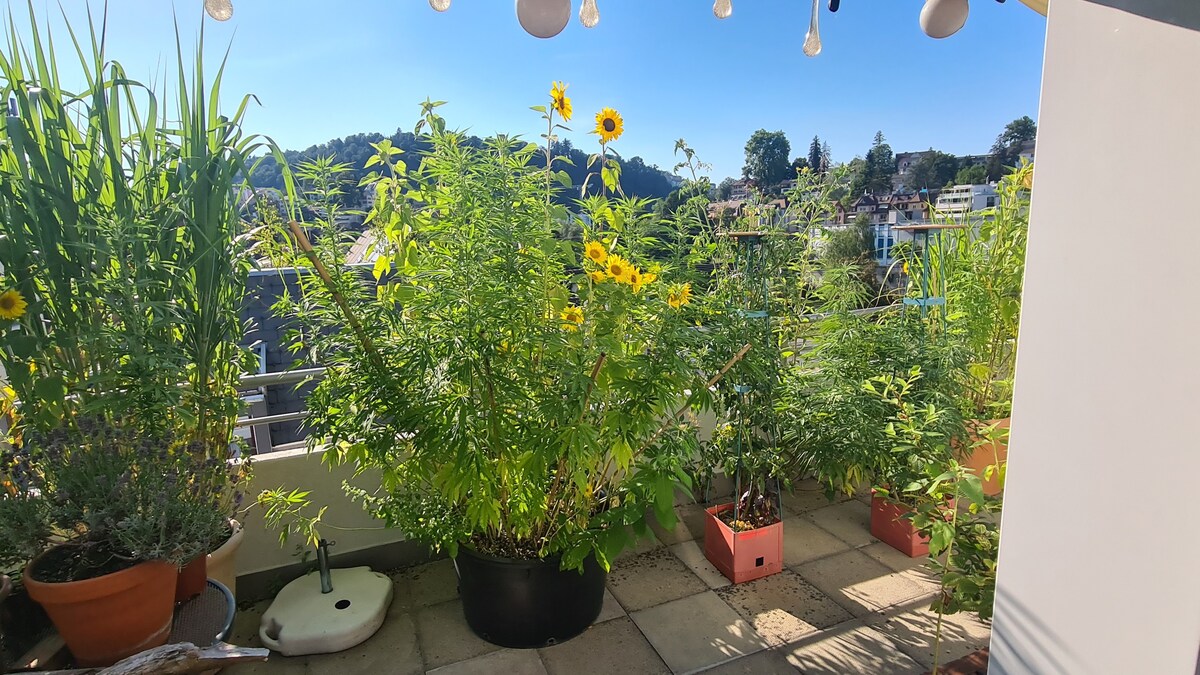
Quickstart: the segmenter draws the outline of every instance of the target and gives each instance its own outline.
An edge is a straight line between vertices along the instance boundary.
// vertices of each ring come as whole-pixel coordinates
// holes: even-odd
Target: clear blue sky
[[[598,0],[602,19],[597,29],[585,29],[575,20],[559,37],[541,41],[521,31],[510,0],[455,0],[447,13],[436,13],[422,0],[234,0],[235,16],[225,24],[206,20],[207,46],[213,57],[232,45],[224,88],[228,104],[245,92],[255,94],[263,104],[250,112],[248,129],[272,136],[283,148],[298,149],[351,133],[413,128],[420,101],[428,97],[450,102],[443,110],[451,124],[484,136],[501,130],[537,140],[541,121],[527,107],[545,102],[551,80],[568,81],[576,113],[569,138],[580,147],[592,148],[592,114],[604,105],[621,111],[627,131],[614,147],[625,156],[637,155],[670,170],[674,140],[682,136],[713,166],[712,176],[740,175],[745,141],[756,128],[786,131],[794,155],[804,154],[814,133],[830,144],[836,162],[864,154],[876,130],[882,130],[895,151],[936,148],[957,154],[985,153],[1006,122],[1022,115],[1037,116],[1045,20],[1016,1],[973,0],[967,27],[947,40],[930,40],[918,29],[919,0],[845,0],[837,15],[821,10],[823,54],[807,59],[800,50],[808,20],[806,0],[734,0],[734,16],[721,22],[712,17],[711,0]],[[202,0],[112,0],[109,9],[109,56],[123,62],[131,75],[150,78],[173,62],[172,7],[178,15],[186,45],[195,43],[202,14]],[[62,0],[72,21],[83,25],[83,0]],[[41,18],[58,16],[57,2],[34,0]],[[24,22],[24,2],[12,2],[20,24]]]

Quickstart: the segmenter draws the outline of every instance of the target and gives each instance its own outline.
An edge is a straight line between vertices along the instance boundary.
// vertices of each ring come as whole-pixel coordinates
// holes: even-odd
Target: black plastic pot
[[[576,570],[560,570],[558,557],[539,560],[513,560],[494,557],[461,547],[455,562],[459,577],[459,589],[467,622],[476,635],[489,642],[509,648],[537,648],[561,643],[580,634],[596,620],[602,608],[606,574],[593,557],[588,556],[582,573]]]

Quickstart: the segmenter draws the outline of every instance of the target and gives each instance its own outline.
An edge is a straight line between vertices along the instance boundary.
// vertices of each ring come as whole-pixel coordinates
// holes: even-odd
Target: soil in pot
[[[588,628],[599,615],[603,602],[606,574],[592,555],[586,558],[583,571],[560,569],[559,558],[518,560],[496,557],[464,547],[460,547],[455,563],[459,578],[459,589],[467,622],[477,635],[488,642],[509,648],[538,648],[561,643],[578,635]]]
[[[43,607],[80,666],[85,667],[110,665],[123,658],[165,643],[172,625],[173,601],[178,572],[174,565],[159,561],[131,564],[128,560],[114,561],[100,567],[104,571],[114,568],[118,570],[87,577],[78,566],[80,560],[97,560],[98,551],[70,544],[51,549],[32,561],[25,571],[24,584],[31,598]],[[60,581],[65,576],[81,579]]]

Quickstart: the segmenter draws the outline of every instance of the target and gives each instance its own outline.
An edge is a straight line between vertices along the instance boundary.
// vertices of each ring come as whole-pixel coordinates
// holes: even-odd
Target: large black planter
[[[588,556],[582,573],[575,570],[560,570],[558,558],[539,560],[514,560],[498,558],[460,547],[455,563],[459,576],[459,589],[467,622],[475,633],[488,642],[511,648],[537,648],[560,643],[580,634],[596,620],[602,608],[606,574],[593,557]]]

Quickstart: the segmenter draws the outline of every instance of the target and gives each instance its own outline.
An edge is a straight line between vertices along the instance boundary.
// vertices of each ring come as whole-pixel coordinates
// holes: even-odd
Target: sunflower
[[[553,109],[558,112],[565,121],[570,121],[572,114],[572,106],[570,98],[566,96],[567,85],[561,82],[555,82],[552,84],[551,95]]]
[[[668,303],[673,309],[678,309],[690,302],[691,292],[690,283],[683,283],[685,284],[673,286],[668,293]]]
[[[634,292],[639,293],[644,283],[644,278],[641,272],[635,268],[630,270],[629,277],[627,282],[632,286]]]
[[[642,284],[648,284],[654,282],[657,278],[657,274],[652,272],[645,272],[642,276]]]
[[[596,241],[588,241],[585,245],[585,256],[590,260],[599,265],[603,265],[607,257],[607,253],[603,245]]]
[[[565,322],[563,328],[570,331],[576,331],[580,325],[584,322],[584,314],[582,308],[575,306],[569,305],[560,312],[559,318]]]
[[[616,140],[623,134],[623,120],[620,114],[612,108],[603,108],[596,116],[596,122],[595,133],[599,135],[602,143],[608,143]]]
[[[629,283],[629,273],[633,270],[633,266],[618,255],[614,255],[607,256],[606,265],[606,270],[609,276],[618,282],[623,283]]]
[[[599,270],[588,272],[589,277],[593,283],[598,284],[603,283],[607,278],[606,272]]]
[[[24,315],[27,306],[27,302],[17,289],[9,289],[0,294],[0,318],[11,320],[15,320]]]

